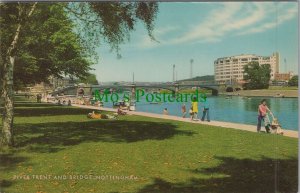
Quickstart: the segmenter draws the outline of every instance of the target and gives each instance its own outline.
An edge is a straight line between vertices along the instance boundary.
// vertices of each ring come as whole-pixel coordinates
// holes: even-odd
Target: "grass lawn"
[[[16,144],[14,149],[3,149],[0,155],[0,192],[18,193],[45,192],[49,193],[70,192],[86,193],[90,192],[105,193],[127,192],[132,193],[197,193],[202,192],[223,193],[250,193],[297,192],[298,151],[297,139],[281,136],[262,134],[203,125],[156,119],[138,116],[124,116],[116,120],[91,120],[86,118],[87,110],[70,107],[62,107],[45,104],[39,104],[19,100],[16,104],[15,113],[15,124]],[[94,179],[71,179],[70,175],[78,178],[82,175],[91,175]],[[131,176],[132,178],[113,180],[111,176]],[[38,180],[36,175],[52,175],[50,176],[39,176]]]
[[[298,87],[296,86],[271,86],[267,89],[264,90],[298,90]]]

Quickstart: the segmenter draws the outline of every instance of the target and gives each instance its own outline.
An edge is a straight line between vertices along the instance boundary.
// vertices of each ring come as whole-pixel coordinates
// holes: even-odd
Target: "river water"
[[[267,100],[267,104],[271,111],[273,112],[274,116],[278,118],[279,122],[282,126],[282,128],[292,130],[298,130],[298,98],[279,98],[256,97],[246,98],[239,96],[232,96],[232,98],[226,98],[226,96],[208,96],[207,101],[210,107],[210,117],[211,121],[215,120],[219,121],[241,123],[246,124],[257,125],[257,111],[260,101],[264,98]],[[140,101],[136,103],[136,111],[147,112],[162,114],[164,108],[167,108],[170,115],[181,116],[181,108],[182,104],[186,104],[187,110],[188,111],[192,103],[188,102],[168,102],[156,104],[151,104],[145,100],[144,96]],[[202,105],[199,101],[199,117],[202,116],[201,107]],[[105,107],[112,107],[112,103],[110,102],[104,104]]]

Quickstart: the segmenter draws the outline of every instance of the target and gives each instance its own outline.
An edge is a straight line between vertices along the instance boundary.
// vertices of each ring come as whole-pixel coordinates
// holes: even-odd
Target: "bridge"
[[[79,86],[74,86],[66,87],[62,89],[53,92],[50,94],[57,94],[61,93],[68,94],[75,94],[76,96],[78,89],[82,89],[86,91],[90,94],[96,90],[103,91],[101,90],[111,89],[116,90],[120,89],[129,91],[133,93],[135,93],[137,88],[138,89],[163,89],[171,91],[174,94],[181,90],[191,88],[203,88],[207,89],[212,90],[212,95],[217,96],[219,91],[220,84],[217,84],[213,82],[203,83],[204,82],[200,83],[195,82],[194,84],[190,83],[185,84],[184,82],[180,82],[180,83],[175,82],[173,83],[140,83],[134,84],[136,83],[128,84],[121,84],[101,85]]]

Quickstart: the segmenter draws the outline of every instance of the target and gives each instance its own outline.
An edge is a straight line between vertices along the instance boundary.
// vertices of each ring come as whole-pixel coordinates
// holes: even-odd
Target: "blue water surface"
[[[255,125],[257,124],[257,114],[258,106],[263,97],[256,97],[246,98],[239,96],[234,96],[230,98],[223,96],[207,96],[207,102],[209,103],[210,111],[210,119],[219,121],[239,123]],[[294,130],[298,130],[298,98],[275,98],[265,98],[268,106],[273,113],[275,117],[277,117],[280,123],[284,129]],[[181,105],[186,104],[187,112],[191,105],[190,99],[188,102],[168,102],[155,104],[151,104],[145,100],[144,96],[140,101],[136,103],[136,111],[147,112],[162,114],[164,108],[167,108],[170,115],[182,116],[181,109]],[[202,103],[199,102],[199,118],[202,114]],[[108,102],[103,105],[107,107],[112,107],[112,102]]]

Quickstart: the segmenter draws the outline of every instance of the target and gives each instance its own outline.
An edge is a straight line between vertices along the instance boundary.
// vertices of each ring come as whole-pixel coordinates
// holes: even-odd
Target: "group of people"
[[[127,113],[127,111],[122,109],[121,106],[122,105],[120,105],[117,110],[117,114],[120,115],[126,115]]]
[[[261,128],[262,122],[264,122],[264,126],[266,130],[267,133],[271,133],[271,129],[276,131],[274,132],[278,134],[283,134],[283,132],[280,125],[279,125],[278,121],[274,116],[270,109],[268,107],[265,99],[263,99],[258,107],[258,115],[257,132],[261,132]],[[198,103],[195,97],[194,97],[191,103],[191,107],[189,111],[190,119],[194,121],[198,121]],[[200,121],[204,121],[206,117],[208,122],[210,122],[209,109],[209,103],[206,101],[202,102],[201,102],[203,113]],[[185,118],[187,114],[187,109],[185,104],[184,103],[181,107],[182,117]],[[164,115],[168,115],[168,109],[164,107],[163,113]],[[269,114],[270,114],[272,118],[272,122],[270,119],[268,115]]]
[[[196,97],[194,97],[192,103],[191,102],[191,107],[189,111],[190,116],[191,120],[199,121],[198,116],[198,100],[197,102]],[[205,119],[206,118],[208,122],[210,122],[209,109],[209,104],[206,99],[206,101],[202,102],[201,101],[202,107],[202,113],[203,111],[201,121],[204,121]],[[185,109],[185,105],[183,105],[182,109],[182,113]],[[183,116],[184,118],[186,114],[186,113],[184,111]]]
[[[198,121],[198,103],[196,97],[194,97],[191,104],[191,109],[190,107],[189,113],[191,120]],[[206,118],[208,122],[210,122],[209,109],[209,105],[207,101],[207,99],[205,102],[201,102],[203,110],[203,114],[202,115],[201,121],[204,121],[205,119]],[[186,118],[187,110],[186,106],[184,103],[181,108],[182,116],[184,118]],[[163,113],[164,115],[168,115],[168,111],[167,108],[164,108]]]

